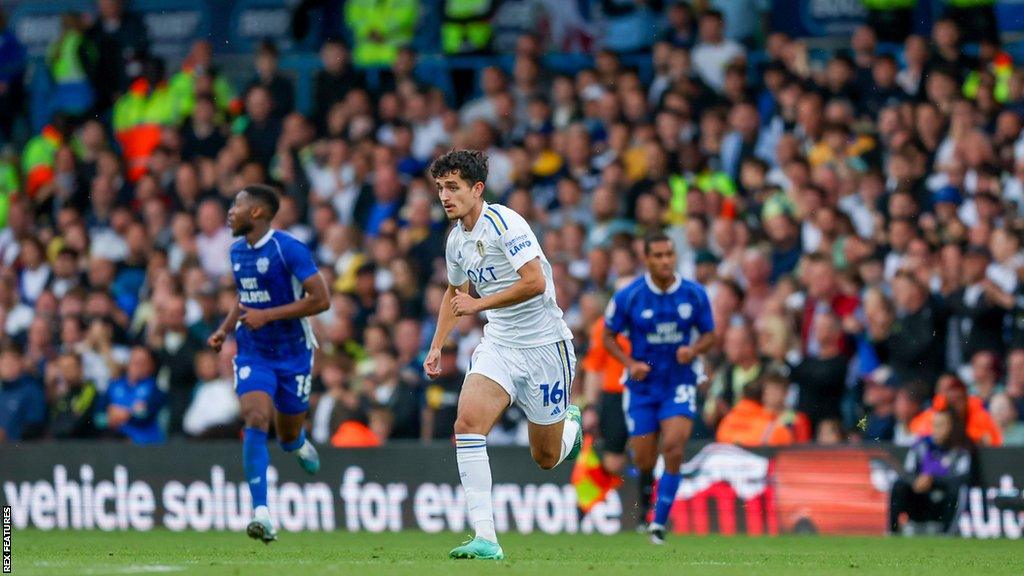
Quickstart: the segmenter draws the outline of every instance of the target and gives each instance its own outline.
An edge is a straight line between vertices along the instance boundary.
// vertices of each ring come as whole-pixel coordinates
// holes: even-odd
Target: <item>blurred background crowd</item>
[[[926,32],[913,25],[914,1],[864,1],[867,19],[841,46],[820,50],[771,27],[772,4],[761,0],[440,1],[438,25],[425,33],[419,2],[349,0],[343,7],[346,28],[319,43],[317,70],[303,91],[273,42],[261,42],[242,70],[219,67],[217,47],[199,38],[178,62],[151,54],[145,24],[124,0],[99,0],[92,11],[65,14],[44,59],[31,66],[13,27],[0,20],[0,327],[0,441],[114,436],[145,444],[173,437],[237,438],[241,426],[232,381],[230,341],[218,355],[204,343],[236,300],[225,211],[234,194],[247,183],[267,182],[281,189],[282,207],[273,224],[310,244],[332,291],[331,308],[313,320],[320,342],[309,427],[314,441],[341,447],[450,439],[463,372],[482,333],[482,318],[464,318],[442,354],[442,377],[428,382],[420,369],[445,286],[443,242],[448,226],[425,170],[435,155],[456,147],[485,150],[490,160],[486,197],[522,213],[533,225],[553,266],[557,294],[582,362],[573,399],[592,402],[599,389],[616,393],[620,371],[599,349],[602,312],[615,288],[643,271],[641,236],[663,228],[677,241],[681,274],[708,287],[722,346],[704,359],[698,436],[748,445],[893,441],[904,446],[929,433],[933,414],[952,406],[968,438],[981,445],[1024,445],[1024,132],[1024,69],[1015,69],[1014,47],[1000,42],[993,2],[949,0]],[[412,38],[427,33],[443,57],[473,57],[472,66],[425,70]],[[526,443],[525,418],[513,407],[492,433],[491,443]],[[46,98],[30,97],[25,73],[49,75]],[[578,56],[552,65],[552,53]]]

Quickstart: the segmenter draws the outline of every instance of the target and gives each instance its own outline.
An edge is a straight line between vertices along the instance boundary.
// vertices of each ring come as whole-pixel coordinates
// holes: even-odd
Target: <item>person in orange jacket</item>
[[[971,441],[981,446],[1002,446],[1002,432],[985,408],[980,398],[969,395],[965,383],[953,374],[946,374],[939,378],[937,386],[937,394],[933,400],[932,407],[920,414],[911,421],[910,428],[911,432],[920,437],[930,436],[932,429],[932,421],[936,413],[950,405],[959,417],[966,421],[966,432]]]
[[[776,415],[761,404],[763,386],[761,381],[757,380],[746,385],[743,389],[742,398],[720,422],[716,435],[716,442],[736,444],[745,447],[768,446],[783,446],[792,444],[794,440],[792,431],[777,419]]]

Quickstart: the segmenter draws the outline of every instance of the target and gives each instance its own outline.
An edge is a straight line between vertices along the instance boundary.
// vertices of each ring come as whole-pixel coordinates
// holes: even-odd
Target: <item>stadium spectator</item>
[[[935,351],[945,349],[944,335],[947,323],[944,314],[932,301],[925,286],[909,273],[896,274],[892,282],[895,316],[890,328],[881,328],[871,331],[871,339],[877,351],[891,369],[897,382],[906,382],[920,377],[927,382],[934,382],[942,370],[943,357]]]
[[[94,82],[97,92],[97,108],[103,110],[112,105],[117,94],[127,89],[130,78],[141,73],[142,63],[149,53],[148,29],[138,14],[127,11],[123,0],[97,0],[98,16],[93,22],[87,34],[98,49],[97,74]]]
[[[106,428],[115,435],[126,438],[134,444],[149,444],[163,442],[166,436],[158,421],[160,412],[166,401],[165,395],[158,387],[155,376],[156,363],[151,351],[143,346],[137,346],[132,348],[126,371],[126,376],[111,383],[105,395],[106,415]]]
[[[1014,348],[1008,355],[1006,361],[1005,393],[1014,404],[1019,417],[1024,421],[1024,349]]]
[[[704,83],[716,92],[721,93],[725,83],[725,72],[728,65],[737,61],[743,61],[746,57],[744,48],[735,41],[725,37],[725,26],[722,13],[715,10],[710,10],[702,13],[699,19],[699,40],[693,50],[692,56],[694,69]]]
[[[95,438],[99,433],[96,423],[96,411],[100,401],[99,393],[94,384],[85,378],[81,356],[74,352],[64,352],[52,363],[48,365],[46,376],[46,394],[51,407],[48,428],[49,435],[57,439],[82,438]]]
[[[950,406],[958,419],[963,420],[967,437],[975,444],[985,446],[1000,446],[1002,441],[1000,430],[984,407],[980,398],[969,396],[964,382],[950,373],[939,378],[936,395],[932,402],[932,407],[918,415],[910,424],[910,430],[920,437],[931,435],[935,414]]]
[[[246,92],[257,86],[265,88],[270,94],[272,105],[271,116],[282,121],[295,107],[295,89],[290,79],[279,71],[279,53],[276,45],[268,40],[260,43],[256,50],[255,61],[256,72],[245,91]]]
[[[438,377],[425,384],[425,403],[422,417],[423,427],[423,439],[451,440],[457,415],[458,395],[465,375],[457,367],[457,347],[450,344],[442,348],[439,366],[441,373]]]
[[[351,67],[349,47],[339,39],[328,39],[320,48],[320,58],[323,69],[317,72],[314,82],[314,109],[315,113],[313,119],[319,133],[324,134],[328,132],[327,126],[328,116],[335,110],[335,105],[343,102],[350,91],[364,88],[366,84],[365,77]]]
[[[345,3],[345,22],[354,38],[353,63],[360,68],[391,66],[397,57],[398,49],[409,44],[412,40],[419,16],[418,3],[412,0],[394,0],[384,3],[373,0],[353,0]]]
[[[761,378],[765,366],[758,357],[755,337],[751,329],[744,324],[728,326],[725,333],[723,346],[726,361],[718,370],[706,394],[702,416],[706,424],[712,428],[743,398],[743,390],[748,384]]]
[[[195,351],[194,360],[195,373],[198,380],[191,402],[182,420],[182,429],[189,436],[199,438],[220,438],[237,439],[241,431],[240,408],[239,401],[234,389],[232,361],[234,353],[234,342],[225,344],[219,355],[210,349]]]
[[[4,11],[0,11],[0,60],[6,64],[0,69],[0,109],[10,111],[0,117],[0,145],[5,144],[11,139],[13,126],[24,104],[24,79],[27,66],[27,57],[26,48],[16,36],[13,29],[8,26],[8,17]]]
[[[21,349],[14,342],[5,342],[0,347],[0,442],[14,442],[39,436],[44,430],[47,406],[42,384],[26,370]]]
[[[917,436],[911,429],[912,422],[922,411],[923,400],[928,396],[927,390],[928,386],[924,381],[916,380],[902,385],[896,392],[894,403],[894,414],[895,422],[892,441],[899,446],[908,446],[916,442]]]
[[[61,34],[48,48],[47,55],[50,77],[54,85],[50,103],[51,113],[62,113],[72,116],[82,115],[92,109],[95,99],[95,94],[91,79],[96,75],[96,66],[99,55],[91,40],[84,33],[84,22],[78,13],[65,13],[61,18]]]
[[[755,380],[747,384],[742,391],[742,397],[725,416],[720,423],[715,437],[716,441],[736,444],[749,447],[762,446],[781,446],[793,443],[793,434],[785,424],[776,418],[776,414],[768,410],[761,404],[762,386],[760,382]]]
[[[792,433],[793,443],[806,443],[812,440],[812,427],[807,415],[788,406],[787,402],[791,385],[789,379],[778,373],[766,372],[760,380],[762,387],[762,404],[766,410],[775,415],[777,423],[786,427]]]
[[[169,432],[175,434],[182,430],[182,422],[189,405],[197,393],[197,378],[204,381],[213,380],[214,376],[208,370],[205,376],[198,376],[197,354],[205,347],[204,341],[195,339],[189,332],[185,322],[186,302],[182,296],[171,295],[155,303],[155,311],[146,327],[146,345],[156,353],[156,377],[159,388],[166,393],[170,411]]]
[[[816,315],[813,325],[815,344],[818,353],[816,357],[805,358],[793,367],[790,378],[799,388],[798,409],[807,415],[816,430],[823,420],[840,418],[840,403],[846,388],[847,360],[841,353],[840,344],[842,336],[838,317],[833,314],[827,312]]]
[[[960,498],[960,490],[970,479],[972,467],[969,441],[964,431],[964,423],[953,408],[948,408],[935,413],[932,432],[914,444],[908,452],[904,465],[904,475],[894,482],[890,498],[889,529],[892,534],[900,533],[905,519],[915,522],[936,521],[941,525],[940,531],[945,532],[954,520]]]
[[[1003,446],[1012,447],[1024,446],[1024,424],[1020,421],[1019,416],[1013,401],[1005,393],[999,393],[992,397],[989,403],[989,408],[993,419],[1000,429],[1003,440]]]

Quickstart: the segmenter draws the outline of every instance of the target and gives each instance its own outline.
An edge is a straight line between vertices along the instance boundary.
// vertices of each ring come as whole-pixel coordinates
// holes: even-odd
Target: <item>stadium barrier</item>
[[[68,442],[0,446],[0,505],[12,506],[14,528],[129,530],[243,530],[249,519],[250,496],[242,474],[240,443],[176,443],[143,447],[106,443]],[[676,532],[767,535],[789,533],[884,534],[890,487],[906,449],[877,445],[852,448],[797,448],[753,451],[723,444],[697,444],[690,450],[672,519]],[[269,502],[283,530],[306,530],[466,532],[469,528],[452,447],[400,444],[378,449],[324,450],[322,471],[315,477],[306,477],[288,455],[272,448],[272,468],[268,477]],[[498,531],[609,534],[635,528],[636,492],[631,480],[585,516],[579,515],[568,466],[548,473],[537,468],[525,448],[490,448],[494,482],[495,519]],[[997,509],[992,501],[998,494],[1024,486],[1024,449],[982,449],[979,453],[980,482],[965,495],[965,508],[957,523],[963,536],[1021,538],[1024,513]]]

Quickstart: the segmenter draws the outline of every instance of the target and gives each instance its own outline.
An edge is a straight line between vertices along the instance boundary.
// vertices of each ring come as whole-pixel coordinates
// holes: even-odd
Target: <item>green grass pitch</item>
[[[936,538],[745,537],[672,537],[664,547],[652,547],[642,535],[504,535],[501,540],[508,559],[502,562],[456,561],[447,559],[447,551],[464,539],[460,534],[388,533],[281,533],[279,541],[268,546],[249,540],[244,534],[220,532],[208,533],[155,531],[146,533],[46,532],[31,530],[13,533],[13,573],[18,575],[51,574],[67,575],[146,574],[311,576],[321,574],[421,576],[484,574],[489,576],[528,574],[578,576],[600,575],[799,576],[839,575],[992,576],[1024,574],[1024,543],[1005,540],[988,541]]]

